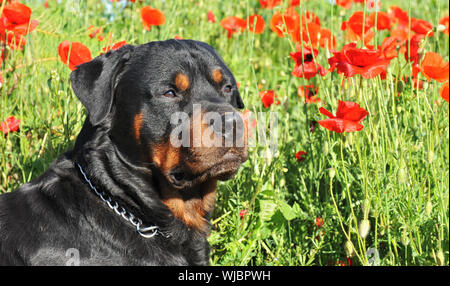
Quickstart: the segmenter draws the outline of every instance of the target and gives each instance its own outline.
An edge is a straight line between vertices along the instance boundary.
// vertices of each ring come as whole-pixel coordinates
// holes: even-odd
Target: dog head
[[[212,47],[204,43],[190,40],[169,40],[136,46],[127,45],[116,51],[111,51],[77,67],[71,75],[72,86],[77,96],[88,110],[90,125],[105,129],[120,152],[132,162],[150,168],[163,185],[173,192],[181,192],[183,197],[198,185],[231,178],[248,156],[247,147],[247,128],[240,112],[244,105],[238,90],[236,81],[231,71]]]

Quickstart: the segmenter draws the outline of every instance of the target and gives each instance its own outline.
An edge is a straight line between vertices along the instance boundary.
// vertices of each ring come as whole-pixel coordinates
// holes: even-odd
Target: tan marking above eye
[[[221,83],[223,79],[223,74],[221,70],[220,69],[217,69],[213,70],[212,74],[212,78],[215,83]]]
[[[140,144],[141,129],[143,124],[143,114],[141,113],[139,113],[134,116],[134,134],[135,138],[138,142]]]
[[[190,86],[190,82],[188,76],[182,73],[180,73],[176,76],[175,80],[175,84],[178,89],[182,91],[183,91],[187,90]]]

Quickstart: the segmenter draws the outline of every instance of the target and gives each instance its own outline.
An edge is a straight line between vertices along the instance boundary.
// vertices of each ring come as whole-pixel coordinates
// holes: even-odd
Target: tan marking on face
[[[190,86],[190,82],[188,77],[184,74],[183,73],[179,73],[176,77],[175,80],[175,84],[178,89],[182,91],[183,91],[187,90]]]
[[[143,114],[141,113],[139,113],[135,115],[133,120],[134,136],[136,140],[139,144],[141,143],[140,139],[142,126],[143,124]]]
[[[212,73],[212,78],[215,83],[221,83],[223,79],[223,74],[221,70],[219,69],[215,69]]]
[[[165,174],[180,163],[180,155],[181,148],[174,148],[170,141],[166,143],[154,145],[151,149],[151,156],[152,160],[158,167],[163,174]]]

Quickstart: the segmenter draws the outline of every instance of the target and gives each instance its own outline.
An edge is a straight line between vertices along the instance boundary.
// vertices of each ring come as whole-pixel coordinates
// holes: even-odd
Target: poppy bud
[[[323,153],[324,155],[328,155],[329,149],[328,150],[328,145],[327,141],[325,141],[323,147]]]
[[[370,221],[366,219],[363,219],[360,223],[359,225],[358,232],[361,238],[366,238],[369,232],[370,228]]]
[[[347,257],[353,257],[355,251],[353,243],[349,240],[345,243],[345,250]]]
[[[402,230],[401,239],[401,243],[405,246],[407,246],[409,243],[409,238],[408,233],[405,229],[403,232]]]
[[[398,181],[399,183],[403,183],[407,182],[408,176],[407,168],[404,162],[403,161],[400,163],[400,167],[398,171]]]
[[[439,250],[436,255],[436,259],[439,266],[444,266],[445,261],[443,252],[441,251],[443,250]]]
[[[426,204],[426,206],[425,211],[428,216],[430,216],[430,213],[431,215],[433,205],[432,205],[431,201],[428,201]]]
[[[364,215],[364,216],[368,214],[370,209],[370,201],[367,199],[366,198],[362,204],[361,203],[361,208],[362,212]]]
[[[437,26],[437,31],[442,32],[446,30],[448,28],[444,25],[440,24]]]
[[[403,92],[405,87],[405,83],[401,80],[400,80],[398,81],[397,82],[397,91],[398,93],[402,93]]]
[[[434,152],[431,150],[429,150],[427,154],[427,159],[429,164],[431,164],[433,162],[434,158]]]
[[[335,174],[335,169],[334,168],[330,168],[329,171],[329,175],[331,180],[334,178]]]
[[[313,120],[310,122],[310,129],[309,129],[312,134],[315,130],[316,124],[317,126],[317,121]]]

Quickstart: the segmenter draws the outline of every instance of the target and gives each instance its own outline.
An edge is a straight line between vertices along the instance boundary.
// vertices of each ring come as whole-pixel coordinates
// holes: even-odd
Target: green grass
[[[449,265],[449,106],[439,95],[440,83],[431,81],[418,91],[407,85],[404,92],[398,97],[395,79],[400,64],[403,74],[410,75],[410,68],[402,58],[391,62],[386,80],[361,80],[356,75],[348,84],[341,86],[341,76],[331,72],[321,79],[316,77],[308,81],[320,86],[319,95],[327,109],[335,113],[338,100],[355,101],[369,112],[362,131],[341,135],[317,126],[314,134],[309,131],[310,121],[324,119],[316,104],[306,104],[297,95],[297,87],[309,83],[290,74],[294,64],[288,53],[294,51],[289,39],[277,37],[267,26],[275,10],[262,10],[257,1],[143,1],[165,12],[166,23],[145,33],[137,9],[145,4],[131,4],[111,22],[106,21],[100,1],[83,1],[67,1],[57,5],[51,1],[49,10],[37,1],[22,1],[33,9],[32,18],[40,21],[38,29],[27,36],[27,43],[23,51],[9,51],[9,56],[1,68],[4,84],[0,91],[0,121],[11,115],[21,119],[21,131],[0,137],[0,193],[12,191],[22,184],[39,175],[62,153],[71,148],[83,122],[86,112],[71,90],[69,79],[70,70],[58,59],[58,44],[64,40],[79,41],[88,46],[94,56],[98,55],[108,39],[101,42],[88,37],[87,26],[103,26],[105,35],[111,31],[113,43],[122,40],[135,44],[172,38],[176,35],[206,42],[215,47],[236,76],[247,109],[257,112],[271,111],[278,115],[278,129],[269,131],[278,133],[277,152],[271,159],[259,156],[265,147],[259,146],[250,149],[250,157],[233,180],[219,184],[217,206],[212,216],[213,230],[209,238],[212,248],[212,265],[335,265],[338,260],[345,261],[351,240],[354,265],[369,265],[373,260],[371,253],[375,248],[379,256],[379,265]],[[334,30],[339,50],[346,42],[339,25],[356,10],[362,10],[358,3],[350,10],[334,7],[326,1],[308,1],[301,9],[312,11],[321,19],[322,26]],[[439,18],[449,13],[449,3],[443,0],[425,1],[382,1],[381,10],[386,11],[390,5],[398,5],[415,17],[437,24]],[[266,30],[261,36],[246,32],[236,34],[229,40],[218,22],[225,16],[239,16],[244,18],[255,13],[262,15],[266,21]],[[440,54],[449,61],[448,35],[437,33],[423,48]],[[281,104],[271,106],[270,111],[264,108],[258,95],[259,90],[276,90]],[[367,236],[362,237],[357,229],[362,221],[367,221],[371,224]],[[317,61],[328,69],[328,51],[321,49]],[[301,149],[308,152],[305,162],[297,162],[294,154]],[[207,10],[212,10],[218,20],[215,24],[207,23]],[[387,32],[377,32],[378,45],[387,36]],[[324,219],[323,228],[316,227],[316,216]],[[244,209],[248,211],[242,220],[239,212]]]

